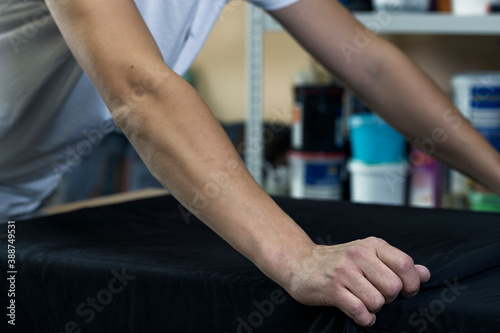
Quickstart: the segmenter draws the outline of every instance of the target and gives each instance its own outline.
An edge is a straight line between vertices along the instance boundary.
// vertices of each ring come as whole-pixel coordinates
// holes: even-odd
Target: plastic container
[[[406,178],[408,173],[408,164],[405,162],[401,163],[379,164],[374,165],[352,160],[348,164],[348,169],[351,175],[351,201],[359,203],[370,203],[392,205],[404,205],[405,201]]]
[[[296,103],[293,111],[292,140],[292,148],[296,150],[305,151],[315,151],[332,152],[343,151],[344,143],[344,139],[342,133],[342,103],[344,92],[343,88],[335,86],[300,86],[295,88],[295,93]]]
[[[452,78],[451,82],[454,92],[454,102],[457,107],[479,132],[498,150],[500,150],[500,72],[496,71],[489,72],[485,71],[481,72],[469,72],[457,74]],[[455,170],[451,170],[450,174],[449,189],[451,193],[466,196],[469,189],[468,178]]]
[[[496,149],[500,151],[500,72],[472,72],[455,75],[452,79],[452,85],[454,89],[454,101],[456,105],[476,128]]]
[[[413,154],[419,154],[418,161],[413,164],[412,174],[410,186],[409,203],[411,206],[418,207],[432,208],[439,207],[441,203],[442,189],[442,166],[437,160],[427,155],[417,148],[413,148]]]
[[[404,157],[405,149],[405,139],[396,131],[375,114],[364,114],[352,115],[349,120],[350,134],[350,138],[352,149],[352,158],[366,163],[390,163],[399,162]]]
[[[498,3],[500,2],[497,0],[452,0],[452,8],[453,14],[458,15],[483,15],[488,13],[490,5]]]
[[[470,207],[472,211],[491,212],[500,212],[500,197],[496,194],[476,192],[471,190],[468,194],[468,198]]]
[[[451,12],[451,0],[436,0],[436,11],[443,12]]]
[[[344,5],[351,11],[370,11],[373,9],[372,6],[372,0],[340,0],[340,2]]]
[[[341,153],[290,151],[288,155],[290,182],[290,193],[291,197],[301,199],[306,198],[310,199],[331,200],[341,200],[342,196],[342,181],[344,177],[345,161],[345,155]]]
[[[386,10],[393,11],[426,11],[430,10],[431,4],[431,0],[372,0],[372,4],[374,9],[378,11]]]

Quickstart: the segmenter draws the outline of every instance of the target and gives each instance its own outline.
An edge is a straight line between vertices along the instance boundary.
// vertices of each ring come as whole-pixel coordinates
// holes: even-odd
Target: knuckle
[[[412,258],[408,256],[403,256],[397,263],[397,269],[402,272],[405,273],[410,271],[414,266],[414,262]]]
[[[352,272],[350,271],[352,271],[347,263],[340,263],[334,267],[334,271],[336,275],[341,276],[346,276]]]
[[[360,259],[365,257],[365,250],[362,245],[357,244],[355,244],[351,246],[346,250],[346,253],[349,257],[357,259]]]
[[[353,302],[347,306],[346,310],[348,313],[349,314],[353,316],[358,317],[363,314],[366,308],[363,302],[359,301],[355,301]]]
[[[375,245],[381,244],[383,242],[382,239],[372,236],[370,236],[365,239],[367,242],[372,244]]]
[[[410,284],[410,283],[405,285],[404,288],[405,293],[410,294],[411,294],[415,293],[419,291],[420,284],[419,284],[416,279],[414,282]]]
[[[375,299],[373,302],[373,311],[376,312],[380,310],[383,306],[385,303],[385,298],[381,295],[379,294]]]
[[[403,289],[403,285],[402,281],[398,279],[394,279],[394,280],[389,282],[387,285],[387,293],[390,298],[395,298],[401,291]]]

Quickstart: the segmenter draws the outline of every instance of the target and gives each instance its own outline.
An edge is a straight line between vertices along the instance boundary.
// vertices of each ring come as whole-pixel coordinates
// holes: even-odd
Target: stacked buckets
[[[295,198],[302,198],[326,200],[342,200],[342,190],[345,161],[344,146],[344,138],[342,134],[342,103],[344,91],[341,87],[333,86],[307,85],[295,88],[296,105],[293,113],[292,138],[292,149],[288,154],[288,160],[290,173],[290,195]]]
[[[500,152],[500,72],[470,72],[456,75],[452,78],[452,84],[454,91],[454,101],[457,107],[462,111],[464,115],[483,136],[488,141]],[[500,198],[493,194],[469,191],[466,178],[454,170],[451,175],[450,190],[453,194],[465,194],[467,193],[470,205],[472,210],[500,212]]]
[[[351,201],[356,202],[395,205],[403,205],[405,201],[405,192],[407,164],[404,159],[405,153],[405,142],[404,138],[375,114],[371,113],[351,115],[349,120],[350,134],[352,149],[352,159],[348,165],[351,176]]]

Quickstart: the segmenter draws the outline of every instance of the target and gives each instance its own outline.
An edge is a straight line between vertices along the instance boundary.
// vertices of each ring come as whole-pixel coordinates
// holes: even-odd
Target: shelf
[[[365,13],[355,13],[355,17],[362,23],[371,29],[378,33],[389,34],[420,34],[443,35],[500,35],[500,14],[493,14],[481,16],[457,16],[449,14],[430,13],[414,14],[395,14],[391,15],[387,13],[384,15],[378,12],[367,12]],[[265,31],[272,32],[276,32],[283,31],[282,26],[268,15],[266,15],[264,27]]]
[[[262,137],[262,105],[263,60],[263,35],[267,32],[282,32],[283,28],[273,18],[254,6],[249,5],[247,15],[247,74],[248,80],[247,89],[248,97],[245,144],[250,148],[245,150],[245,163],[258,183],[262,185],[264,159]],[[449,14],[435,13],[408,13],[392,14],[388,13],[385,15],[380,12],[359,12],[354,14],[364,25],[378,33],[385,34],[402,34],[409,35],[413,34],[430,35],[481,35],[500,36],[500,14],[492,14],[480,16],[457,16]]]

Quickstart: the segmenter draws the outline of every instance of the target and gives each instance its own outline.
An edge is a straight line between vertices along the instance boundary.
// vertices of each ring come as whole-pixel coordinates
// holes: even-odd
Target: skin
[[[400,295],[409,296],[418,292],[420,284],[430,279],[428,268],[415,264],[409,256],[380,239],[372,237],[334,246],[315,245],[301,228],[274,203],[252,178],[218,122],[195,90],[165,65],[157,47],[132,0],[45,0],[67,43],[82,67],[94,83],[110,110],[118,126],[122,129],[154,175],[182,204],[287,291],[296,300],[309,305],[337,306],[361,326],[372,325],[380,308]],[[302,0],[296,4],[272,13],[307,50],[409,139],[426,138],[437,127],[442,127],[450,138],[436,147],[435,156],[485,184],[500,193],[500,156],[462,117],[459,129],[443,122],[442,114],[453,105],[434,84],[394,47],[376,36],[371,36],[371,43],[347,63],[338,46],[340,42],[354,40],[354,27],[361,27],[335,0]]]

